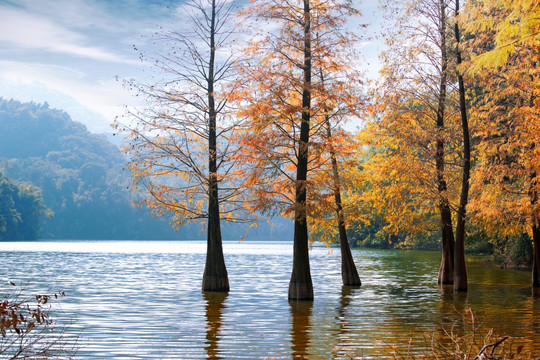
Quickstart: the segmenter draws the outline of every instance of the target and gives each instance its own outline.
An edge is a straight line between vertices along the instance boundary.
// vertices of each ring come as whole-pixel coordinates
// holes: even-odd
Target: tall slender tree
[[[353,91],[347,86],[334,79],[330,86],[333,86],[334,91],[340,87],[346,89],[347,96],[342,99],[324,99],[321,106],[322,110],[321,114],[324,118],[323,127],[325,132],[323,149],[328,159],[327,164],[323,164],[315,176],[315,182],[319,185],[314,188],[321,203],[310,213],[317,225],[312,227],[311,232],[323,241],[332,242],[337,227],[337,234],[340,246],[341,260],[341,272],[343,285],[352,286],[360,286],[361,282],[350,248],[347,232],[347,217],[345,209],[344,199],[342,195],[344,183],[340,171],[340,165],[339,156],[351,159],[357,147],[351,136],[339,126],[341,118],[353,115],[358,116],[359,109],[363,108],[361,99],[353,95]],[[326,93],[327,81],[322,70],[319,70],[319,76],[322,93]],[[335,213],[335,221],[329,220],[328,210]],[[332,190],[330,196],[323,195],[328,193],[328,189]],[[324,200],[328,200],[330,204],[324,204]],[[348,102],[350,106],[342,106]],[[339,104],[339,106],[332,106],[332,104]],[[354,104],[349,102],[354,99]]]
[[[437,7],[438,17],[436,17],[439,37],[440,63],[440,71],[436,122],[437,130],[437,140],[435,162],[436,160],[437,177],[439,198],[438,202],[438,206],[441,218],[442,247],[443,254],[438,278],[438,282],[442,284],[453,284],[454,248],[454,236],[450,203],[447,193],[448,189],[447,181],[445,177],[445,141],[443,134],[445,123],[445,118],[447,95],[448,67],[447,30],[447,5],[444,0],[439,0]]]
[[[123,150],[127,155],[135,189],[143,188],[146,195],[140,203],[151,209],[153,216],[169,216],[172,225],[177,228],[188,222],[206,222],[207,238],[207,255],[202,284],[203,291],[229,292],[229,282],[222,247],[221,220],[240,221],[238,215],[243,209],[242,187],[238,182],[235,154],[238,150],[231,141],[240,125],[227,101],[233,76],[232,71],[236,58],[231,47],[234,30],[232,5],[224,0],[194,0],[182,6],[189,18],[183,30],[158,33],[156,38],[163,42],[165,50],[149,59],[159,72],[160,78],[153,83],[127,82],[136,92],[147,99],[147,107],[130,109],[128,122],[116,122],[117,129],[128,133],[128,143]]]
[[[329,154],[332,172],[331,174],[332,180],[332,187],[334,196],[336,220],[338,229],[340,247],[341,259],[341,272],[343,285],[352,286],[360,286],[361,282],[350,248],[346,226],[346,220],[343,207],[342,192],[342,184],[336,151],[332,145],[330,145]],[[327,138],[331,144],[333,137],[329,115],[325,115],[325,125],[327,133]]]
[[[409,2],[405,11],[406,21],[399,27],[407,29],[402,33],[398,32],[397,39],[390,37],[389,42],[394,46],[402,46],[406,48],[407,59],[388,56],[389,63],[386,82],[395,88],[386,87],[390,93],[407,95],[406,102],[400,98],[394,103],[386,97],[382,101],[387,109],[395,107],[398,111],[391,111],[392,117],[409,122],[409,127],[426,115],[434,118],[435,127],[431,132],[434,143],[435,182],[437,197],[435,201],[440,219],[442,246],[442,257],[438,278],[439,284],[454,284],[454,290],[467,291],[467,277],[464,252],[466,213],[469,193],[471,164],[471,145],[463,69],[462,51],[459,18],[460,9],[459,0],[454,0],[454,13],[451,14],[451,2],[446,0],[420,0]],[[413,139],[412,144],[425,152],[431,145],[425,134],[412,134]],[[402,84],[410,81],[411,77],[416,87],[411,89],[409,84]],[[461,174],[461,187],[457,186],[457,174]],[[453,24],[454,40],[449,36]],[[408,137],[396,133],[395,137]],[[456,227],[454,238],[454,214]],[[400,40],[406,39],[407,44],[403,44]],[[410,60],[414,65],[406,64]],[[461,132],[461,139],[456,135]],[[429,127],[420,130],[426,131]],[[457,209],[456,215],[453,209]]]
[[[533,241],[533,262],[532,287],[540,287],[540,207],[538,203],[540,163],[537,143],[540,136],[540,103],[538,95],[540,90],[540,7],[538,2],[529,0],[519,1],[506,0],[491,2],[480,0],[467,4],[467,30],[472,34],[472,43],[470,47],[475,53],[468,71],[483,86],[477,92],[475,102],[470,110],[481,126],[480,158],[474,175],[483,181],[472,182],[482,188],[474,188],[475,198],[470,201],[475,214],[487,229],[504,235],[528,233]]]
[[[332,60],[337,42],[344,40],[343,24],[349,16],[358,13],[353,9],[350,1],[333,0],[329,1],[309,0],[296,1],[266,0],[257,3],[247,10],[245,15],[255,17],[258,25],[265,24],[265,29],[275,29],[262,32],[253,39],[246,51],[250,59],[242,68],[241,79],[244,83],[244,90],[236,95],[244,105],[241,115],[247,117],[250,125],[249,131],[242,138],[242,147],[245,151],[244,161],[252,165],[249,177],[258,201],[258,208],[276,211],[294,218],[294,237],[293,266],[289,289],[289,300],[309,300],[314,299],[308,252],[309,247],[308,224],[310,204],[313,200],[308,194],[312,185],[308,175],[313,169],[321,167],[320,150],[315,146],[326,135],[320,99],[326,98],[316,76],[315,69],[329,70],[334,74],[339,73],[341,64],[336,68],[331,67],[336,63]]]
[[[302,90],[302,102],[300,132],[299,136],[295,191],[294,235],[293,267],[289,287],[289,299],[308,300],[313,298],[313,290],[309,264],[308,245],[308,239],[307,210],[306,205],[307,195],[306,184],[307,180],[309,149],[309,139],[310,131],[312,87],[311,79],[312,77],[312,53],[311,40],[312,36],[311,21],[311,5],[310,0],[303,0],[303,20],[301,24],[303,28],[303,62],[302,71],[303,75]]]
[[[465,238],[466,208],[468,203],[470,174],[471,166],[471,146],[469,130],[465,85],[461,68],[462,62],[461,38],[459,21],[460,7],[459,0],[455,0],[455,16],[454,21],[455,51],[457,70],[457,74],[459,98],[459,104],[463,141],[463,164],[461,189],[459,205],[457,214],[454,261],[454,268],[453,281],[454,289],[458,291],[466,291],[468,287],[467,274],[464,250]]]
[[[375,109],[377,113],[365,131],[371,133],[368,139],[378,149],[365,168],[372,175],[364,195],[381,212],[388,224],[385,229],[393,232],[414,236],[434,230],[437,225],[441,234],[442,256],[438,277],[438,283],[449,284],[453,282],[454,242],[452,205],[456,200],[455,176],[460,173],[457,163],[457,150],[461,141],[456,135],[458,131],[454,107],[455,92],[450,82],[454,64],[449,53],[449,33],[448,2],[444,0],[411,0],[402,5],[390,1],[384,2],[391,13],[395,25],[385,37],[390,49],[384,54],[383,80],[380,89],[380,106]]]

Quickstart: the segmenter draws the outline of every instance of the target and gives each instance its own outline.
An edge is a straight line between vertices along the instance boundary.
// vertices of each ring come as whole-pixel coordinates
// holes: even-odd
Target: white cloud
[[[61,66],[7,61],[0,61],[0,96],[7,98],[13,98],[23,101],[49,102],[50,105],[66,111],[72,115],[73,119],[84,123],[91,132],[111,132],[110,124],[115,117],[123,114],[125,104],[133,104],[135,99],[123,88],[121,83],[113,79],[92,81],[82,72]],[[94,110],[99,116],[80,115],[82,107]],[[69,97],[73,101],[65,101]]]
[[[0,7],[0,12],[3,18],[0,24],[0,42],[6,43],[15,48],[30,50],[36,50],[60,53],[87,58],[95,60],[131,64],[137,64],[138,62],[113,53],[101,47],[89,46],[84,45],[86,40],[84,36],[61,26],[51,20],[27,13],[18,9],[6,7]]]
[[[24,9],[24,12],[52,20],[58,23],[62,23],[66,27],[72,27],[81,28],[91,26],[96,26],[96,19],[101,23],[108,17],[106,12],[101,9],[94,0],[14,0],[18,9]]]
[[[74,120],[84,123],[92,132],[111,132],[110,123],[124,112],[124,105],[134,105],[138,99],[124,89],[121,82],[115,80],[115,74],[121,79],[130,77],[145,78],[144,66],[130,45],[148,41],[140,35],[156,32],[154,25],[175,19],[173,10],[167,8],[166,3],[152,2],[145,0],[0,0],[0,96],[24,101],[47,102],[53,107],[68,111]]]

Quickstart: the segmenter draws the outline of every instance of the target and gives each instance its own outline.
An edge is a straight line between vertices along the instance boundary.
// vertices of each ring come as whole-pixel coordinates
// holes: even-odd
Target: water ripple
[[[439,253],[368,250],[352,250],[363,284],[360,288],[342,287],[339,252],[316,246],[309,252],[316,300],[312,303],[289,303],[287,299],[288,283],[292,266],[292,243],[226,242],[224,248],[231,290],[227,296],[202,294],[200,290],[206,247],[203,242],[56,242],[0,243],[1,277],[25,285],[29,293],[61,289],[68,295],[61,301],[60,321],[71,322],[70,332],[81,335],[80,357],[86,359],[263,359],[267,357],[286,359],[303,356],[310,359],[372,358],[388,354],[393,343],[406,347],[410,338],[416,346],[423,344],[423,332],[440,333],[470,307],[491,327],[501,334],[517,335],[529,349],[540,353],[540,323],[531,320],[540,315],[540,300],[530,296],[529,273],[503,270],[476,262],[469,262],[470,292],[456,295],[437,286],[436,279],[440,257]]]

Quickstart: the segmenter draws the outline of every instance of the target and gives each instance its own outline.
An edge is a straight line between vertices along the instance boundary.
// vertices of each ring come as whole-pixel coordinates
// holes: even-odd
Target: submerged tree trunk
[[[335,190],[334,191],[336,206],[336,213],[338,224],[341,255],[341,272],[343,285],[352,286],[361,286],[361,281],[352,256],[346,231],[345,220],[342,207],[341,195],[337,160],[334,154],[332,152],[332,164]]]
[[[454,250],[454,239],[451,221],[451,212],[447,201],[439,206],[441,212],[442,230],[442,258],[438,275],[438,284],[453,284],[453,272]]]
[[[463,139],[463,164],[462,183],[457,220],[454,259],[454,274],[453,279],[454,291],[467,291],[468,285],[467,274],[464,250],[466,215],[466,208],[468,201],[469,185],[471,161],[470,137],[468,123],[464,83],[463,77],[458,68],[459,99]],[[454,33],[456,41],[456,62],[458,67],[462,62],[460,46],[460,32],[457,19],[459,14],[459,0],[456,0]]]
[[[354,286],[361,286],[361,281],[352,256],[346,231],[345,220],[343,212],[341,194],[341,185],[337,159],[333,147],[330,147],[330,152],[332,167],[334,187],[335,208],[338,225],[340,243],[341,257],[341,272],[343,285]],[[329,118],[326,116],[327,137],[330,142],[332,138],[332,135]]]
[[[295,216],[294,221],[294,236],[293,267],[289,285],[288,298],[291,300],[313,300],[313,289],[310,269],[306,201],[307,197],[306,192],[306,185],[308,166],[308,151],[311,111],[311,73],[312,69],[311,60],[311,35],[310,0],[304,0],[304,53],[303,76],[302,111],[300,133],[300,138],[298,144],[298,161],[297,165],[296,190],[294,209]]]
[[[203,278],[202,287],[203,291],[229,292],[229,286],[228,277],[223,254],[222,241],[220,225],[220,217],[218,187],[217,166],[217,146],[216,123],[216,115],[214,91],[215,33],[215,1],[212,1],[212,13],[210,21],[210,57],[208,73],[208,106],[209,128],[209,167],[208,200],[208,218],[207,241],[207,250],[206,263]]]
[[[529,191],[531,200],[532,214],[532,225],[533,247],[533,261],[532,280],[532,284],[533,288],[540,288],[540,216],[536,208],[538,205],[538,178],[536,172],[533,171],[531,174],[530,191]]]
[[[336,218],[338,226],[341,256],[341,272],[343,285],[350,286],[361,286],[361,281],[351,252],[346,229],[345,217],[343,211],[341,193],[341,183],[338,162],[335,149],[332,144],[333,137],[332,132],[329,113],[328,109],[325,109],[325,115],[326,137],[330,145],[329,150],[332,168],[332,175],[334,191]],[[324,88],[324,75],[321,68],[320,75],[321,83]]]
[[[361,286],[362,284],[356,267],[352,255],[347,237],[343,215],[341,211],[341,204],[338,205],[340,209],[336,210],[338,219],[339,227],[340,246],[342,263],[341,264],[341,270],[343,285],[352,286]]]
[[[215,186],[211,189],[212,195],[210,195],[209,204],[208,234],[207,237],[207,248],[206,263],[203,276],[202,289],[205,291],[228,292],[229,288],[228,276],[223,253],[219,214],[219,206],[217,198],[213,197],[217,195],[217,186]]]
[[[533,261],[532,282],[532,286],[536,288],[540,288],[540,225],[540,221],[537,217],[535,222],[532,227],[533,237]]]
[[[440,17],[439,32],[441,43],[441,65],[440,84],[438,98],[437,121],[436,166],[439,199],[438,204],[441,220],[442,248],[442,259],[438,276],[438,284],[453,284],[453,278],[454,237],[453,232],[450,206],[447,193],[447,184],[444,175],[445,168],[444,155],[444,148],[445,142],[443,134],[444,130],[444,123],[446,100],[446,94],[447,72],[448,62],[446,44],[446,6],[443,0],[439,0],[439,5]]]

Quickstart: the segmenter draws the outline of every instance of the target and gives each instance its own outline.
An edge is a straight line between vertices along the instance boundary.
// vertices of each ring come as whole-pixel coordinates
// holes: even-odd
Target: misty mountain
[[[129,189],[129,178],[122,170],[124,159],[118,148],[112,144],[102,135],[98,135],[88,132],[85,126],[72,120],[68,114],[59,110],[49,108],[48,104],[22,103],[17,101],[0,99],[0,164],[4,174],[18,182],[29,182],[41,189],[44,205],[54,213],[54,217],[41,219],[40,238],[66,239],[170,239],[199,237],[199,229],[186,229],[178,233],[173,232],[167,223],[150,217],[143,211],[135,208],[132,204],[132,195]]]
[[[55,216],[42,218],[39,233],[40,238],[51,239],[204,239],[206,235],[199,224],[183,226],[177,233],[163,220],[150,217],[146,210],[136,208],[132,203],[135,195],[129,190],[130,181],[127,171],[123,171],[124,159],[117,145],[113,145],[106,136],[90,133],[84,125],[73,121],[66,112],[50,108],[47,104],[25,103],[0,98],[0,169],[4,174],[18,183],[30,183],[40,189],[44,205]],[[260,227],[249,230],[247,239],[284,240],[292,239],[292,221],[277,218],[273,226],[263,222]],[[223,238],[229,240],[239,240],[246,232],[242,225],[223,225]]]

